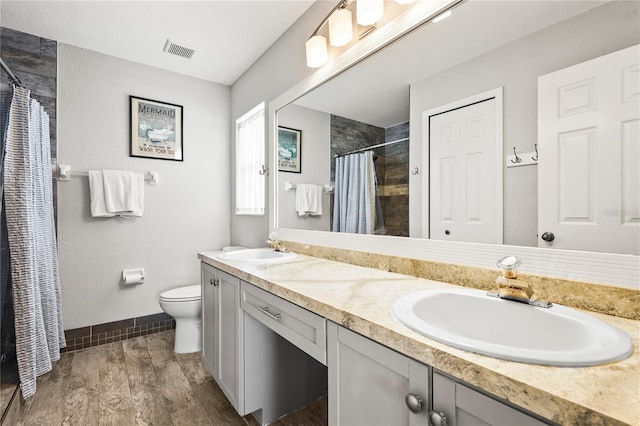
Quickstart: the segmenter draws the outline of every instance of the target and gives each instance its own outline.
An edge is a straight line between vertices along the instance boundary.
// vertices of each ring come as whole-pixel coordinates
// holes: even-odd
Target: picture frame
[[[178,161],[183,161],[184,152],[183,141],[183,106],[134,96],[130,96],[130,149],[129,156],[134,157]]]
[[[277,154],[278,164],[278,171],[297,173],[301,173],[301,130],[278,126],[278,150]]]

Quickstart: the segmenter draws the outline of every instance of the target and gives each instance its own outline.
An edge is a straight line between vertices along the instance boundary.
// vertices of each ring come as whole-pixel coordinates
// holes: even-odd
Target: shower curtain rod
[[[17,85],[15,86],[23,87],[22,83],[18,77],[14,74],[6,64],[2,58],[0,56],[0,66],[2,69],[7,75],[12,84]]]
[[[360,152],[367,151],[380,147],[389,145],[401,142],[407,141],[410,139],[408,138],[402,138],[404,139],[400,139],[383,143],[358,149],[339,154],[335,154],[333,158],[336,158],[347,155]]]

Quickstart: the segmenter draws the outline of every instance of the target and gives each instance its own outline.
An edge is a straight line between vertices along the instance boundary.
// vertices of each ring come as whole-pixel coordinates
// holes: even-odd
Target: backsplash
[[[379,254],[330,247],[316,246],[294,242],[284,241],[287,248],[293,252],[315,257],[407,275],[437,281],[468,287],[494,291],[497,287],[494,282],[499,273],[498,269],[490,269]],[[518,279],[527,281],[535,291],[534,297],[571,307],[640,321],[640,290],[548,277],[520,274]]]

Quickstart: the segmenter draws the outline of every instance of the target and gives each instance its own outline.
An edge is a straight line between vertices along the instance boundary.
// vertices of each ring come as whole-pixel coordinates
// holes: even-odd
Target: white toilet
[[[160,295],[159,302],[160,306],[167,314],[173,316],[176,322],[174,351],[177,353],[189,353],[201,351],[201,285],[191,285],[172,289],[164,292]]]

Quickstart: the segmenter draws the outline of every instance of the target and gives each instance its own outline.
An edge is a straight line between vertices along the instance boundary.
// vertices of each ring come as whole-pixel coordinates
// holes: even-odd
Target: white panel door
[[[640,46],[634,46],[540,77],[538,81],[538,147],[539,153],[538,186],[538,224],[539,246],[600,252],[609,252],[639,255],[640,248]]]
[[[500,160],[501,145],[498,133],[497,102],[496,98],[490,98],[454,109],[425,116],[429,135],[429,239],[490,243],[502,243],[502,203],[501,199],[502,187],[501,174],[502,164]]]

